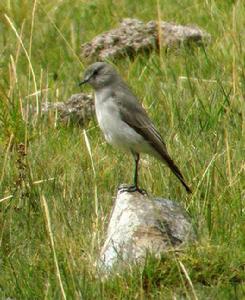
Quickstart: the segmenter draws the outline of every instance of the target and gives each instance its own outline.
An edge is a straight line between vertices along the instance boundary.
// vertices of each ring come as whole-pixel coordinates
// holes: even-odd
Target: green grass
[[[245,189],[244,163],[245,151],[245,71],[244,67],[245,57],[245,11],[242,1],[189,1],[159,1],[160,12],[156,1],[94,1],[62,0],[18,1],[2,0],[0,6],[0,243],[0,298],[29,299],[63,299],[65,294],[68,299],[184,299],[245,299],[245,209],[244,205]],[[94,120],[85,130],[75,127],[64,127],[55,123],[53,119],[44,120],[39,118],[26,122],[22,115],[28,106],[33,107],[45,101],[64,101],[72,94],[79,92],[77,84],[86,65],[84,61],[79,61],[80,45],[100,33],[113,27],[124,17],[135,17],[146,21],[155,19],[159,16],[168,21],[201,26],[212,35],[212,43],[208,47],[193,50],[183,49],[173,53],[153,53],[149,56],[140,55],[133,60],[127,58],[114,62],[121,73],[140,98],[162,134],[173,157],[183,171],[194,192],[190,197],[166,167],[150,157],[143,157],[140,173],[140,182],[151,194],[179,200],[189,211],[196,227],[199,239],[198,243],[177,254],[167,253],[159,260],[149,257],[143,267],[134,266],[129,270],[103,281],[95,271],[94,262],[104,237],[109,216],[118,184],[132,181],[132,163],[128,156],[108,146]],[[86,136],[91,148],[91,158]],[[25,145],[25,156],[21,147]]]

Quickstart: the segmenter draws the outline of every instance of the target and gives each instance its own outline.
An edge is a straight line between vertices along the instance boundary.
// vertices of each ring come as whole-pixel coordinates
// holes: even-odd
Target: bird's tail
[[[175,175],[180,181],[185,188],[188,193],[192,193],[192,191],[188,185],[187,185],[181,172],[174,162],[170,157],[168,154],[164,153],[164,157],[163,157],[165,161],[169,167]]]

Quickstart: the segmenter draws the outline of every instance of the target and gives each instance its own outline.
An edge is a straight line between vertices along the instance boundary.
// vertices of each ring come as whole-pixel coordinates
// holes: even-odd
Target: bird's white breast
[[[120,108],[114,99],[110,96],[106,97],[104,93],[95,93],[95,107],[97,119],[100,127],[108,143],[128,151],[143,152],[149,152],[149,145],[142,136],[138,134],[135,130],[122,120],[120,113]]]
[[[120,125],[120,120],[119,111],[118,107],[111,97],[105,98],[107,99],[99,99],[97,94],[95,97],[95,107],[97,119],[100,127],[105,136],[106,140],[111,144],[117,144],[117,137]]]

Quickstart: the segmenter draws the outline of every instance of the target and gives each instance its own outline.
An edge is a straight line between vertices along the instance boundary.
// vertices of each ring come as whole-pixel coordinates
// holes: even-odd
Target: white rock
[[[142,260],[148,252],[152,253],[158,256],[165,251],[171,249],[181,247],[187,243],[195,240],[196,236],[194,230],[187,212],[183,209],[179,203],[169,200],[158,198],[151,199],[148,195],[143,195],[137,192],[132,193],[119,191],[116,199],[107,230],[106,239],[100,253],[100,256],[97,262],[98,267],[102,269],[109,270],[114,267]]]

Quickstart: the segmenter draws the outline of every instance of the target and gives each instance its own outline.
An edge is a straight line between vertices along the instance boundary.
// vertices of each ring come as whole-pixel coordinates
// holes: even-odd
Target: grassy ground
[[[189,0],[177,1],[141,1],[124,0],[116,1],[46,0],[34,1],[24,0],[20,1],[2,0],[0,6],[0,231],[0,298],[33,299],[245,299],[245,210],[244,206],[245,188],[244,163],[245,151],[245,113],[244,94],[245,90],[244,47],[245,10],[242,1]],[[144,157],[141,168],[140,179],[141,185],[153,194],[178,200],[188,209],[197,228],[199,239],[198,245],[192,246],[177,256],[170,253],[157,260],[149,257],[143,268],[135,266],[132,270],[104,281],[97,276],[93,263],[102,242],[118,183],[131,182],[132,168],[129,157],[113,149],[105,143],[95,121],[90,123],[85,131],[76,127],[65,127],[55,124],[54,119],[44,120],[39,119],[29,123],[24,122],[23,114],[28,106],[33,107],[42,101],[65,101],[71,94],[79,92],[77,84],[84,68],[84,62],[79,60],[80,44],[116,25],[122,17],[136,17],[146,21],[159,17],[163,19],[185,24],[194,22],[212,34],[212,44],[205,49],[200,48],[190,52],[186,48],[174,53],[153,53],[148,57],[140,55],[134,61],[127,59],[116,62],[117,67],[143,102],[148,112],[163,135],[170,152],[177,162],[194,191],[190,198],[168,169],[150,157]],[[91,148],[91,153],[86,138]]]

